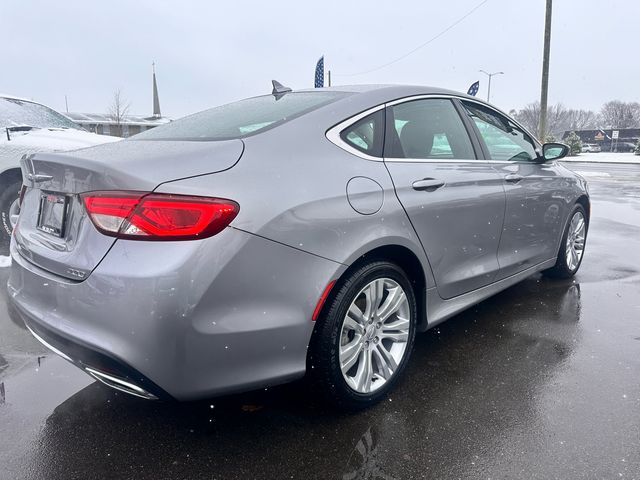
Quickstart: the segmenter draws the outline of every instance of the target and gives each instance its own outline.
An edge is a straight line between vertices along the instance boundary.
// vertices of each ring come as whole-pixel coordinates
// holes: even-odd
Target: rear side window
[[[476,159],[470,139],[462,121],[451,101],[446,99],[424,99],[409,101],[389,107],[387,114],[388,121],[385,157],[391,158],[438,159],[444,160],[451,159]]]
[[[282,95],[268,95],[250,98],[197,113],[147,131],[133,137],[134,140],[221,140],[241,138],[256,134],[277,126],[351,94],[344,92],[339,92],[317,91],[319,92],[293,92]]]
[[[368,155],[376,157],[382,157],[383,153],[384,137],[384,110],[382,109],[374,113],[363,118],[342,131],[340,135],[343,141],[352,147]]]

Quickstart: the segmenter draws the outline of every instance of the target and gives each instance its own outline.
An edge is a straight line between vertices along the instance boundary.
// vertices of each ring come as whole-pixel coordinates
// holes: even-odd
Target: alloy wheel
[[[566,242],[566,263],[568,268],[572,271],[576,269],[580,263],[584,250],[586,234],[586,224],[584,216],[581,211],[576,211],[570,222]]]
[[[342,375],[349,387],[358,393],[367,394],[377,390],[393,377],[407,350],[411,321],[411,311],[406,293],[397,282],[389,278],[378,278],[365,286],[353,300],[344,318],[340,335],[339,358]]]

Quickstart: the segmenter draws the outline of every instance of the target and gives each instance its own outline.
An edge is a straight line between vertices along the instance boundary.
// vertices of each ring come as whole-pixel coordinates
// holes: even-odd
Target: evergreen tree
[[[571,156],[575,156],[581,153],[582,147],[582,142],[578,135],[573,131],[565,138],[565,142],[569,147],[570,150],[569,155]]]

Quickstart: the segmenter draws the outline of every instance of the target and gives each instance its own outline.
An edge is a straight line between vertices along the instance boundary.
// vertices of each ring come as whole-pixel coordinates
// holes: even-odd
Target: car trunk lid
[[[79,194],[91,191],[130,191],[151,192],[163,183],[179,179],[219,172],[231,168],[238,162],[244,147],[240,140],[210,142],[174,141],[131,141],[108,144],[64,154],[39,153],[25,158],[21,161],[24,182],[27,188],[14,234],[16,247],[20,255],[35,265],[51,273],[76,281],[82,281],[92,272],[116,240],[99,232],[88,217]]]

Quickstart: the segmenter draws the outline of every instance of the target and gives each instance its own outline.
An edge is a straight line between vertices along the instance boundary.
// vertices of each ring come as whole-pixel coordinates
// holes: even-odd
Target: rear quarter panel
[[[434,285],[427,260],[413,228],[395,195],[392,181],[383,163],[364,159],[344,151],[327,140],[324,131],[339,121],[329,112],[324,119],[321,114],[301,119],[264,133],[245,139],[245,150],[238,164],[226,172],[162,184],[156,191],[160,192],[214,196],[232,199],[240,203],[240,213],[231,225],[235,228],[347,265],[374,248],[383,245],[393,244],[407,247],[419,258],[426,275],[427,288]],[[381,199],[379,211],[371,214],[359,214],[351,205],[347,197],[347,183],[355,177],[365,177],[374,181],[361,184],[370,186],[370,191],[365,187],[359,191],[359,196],[366,199],[368,195]]]

